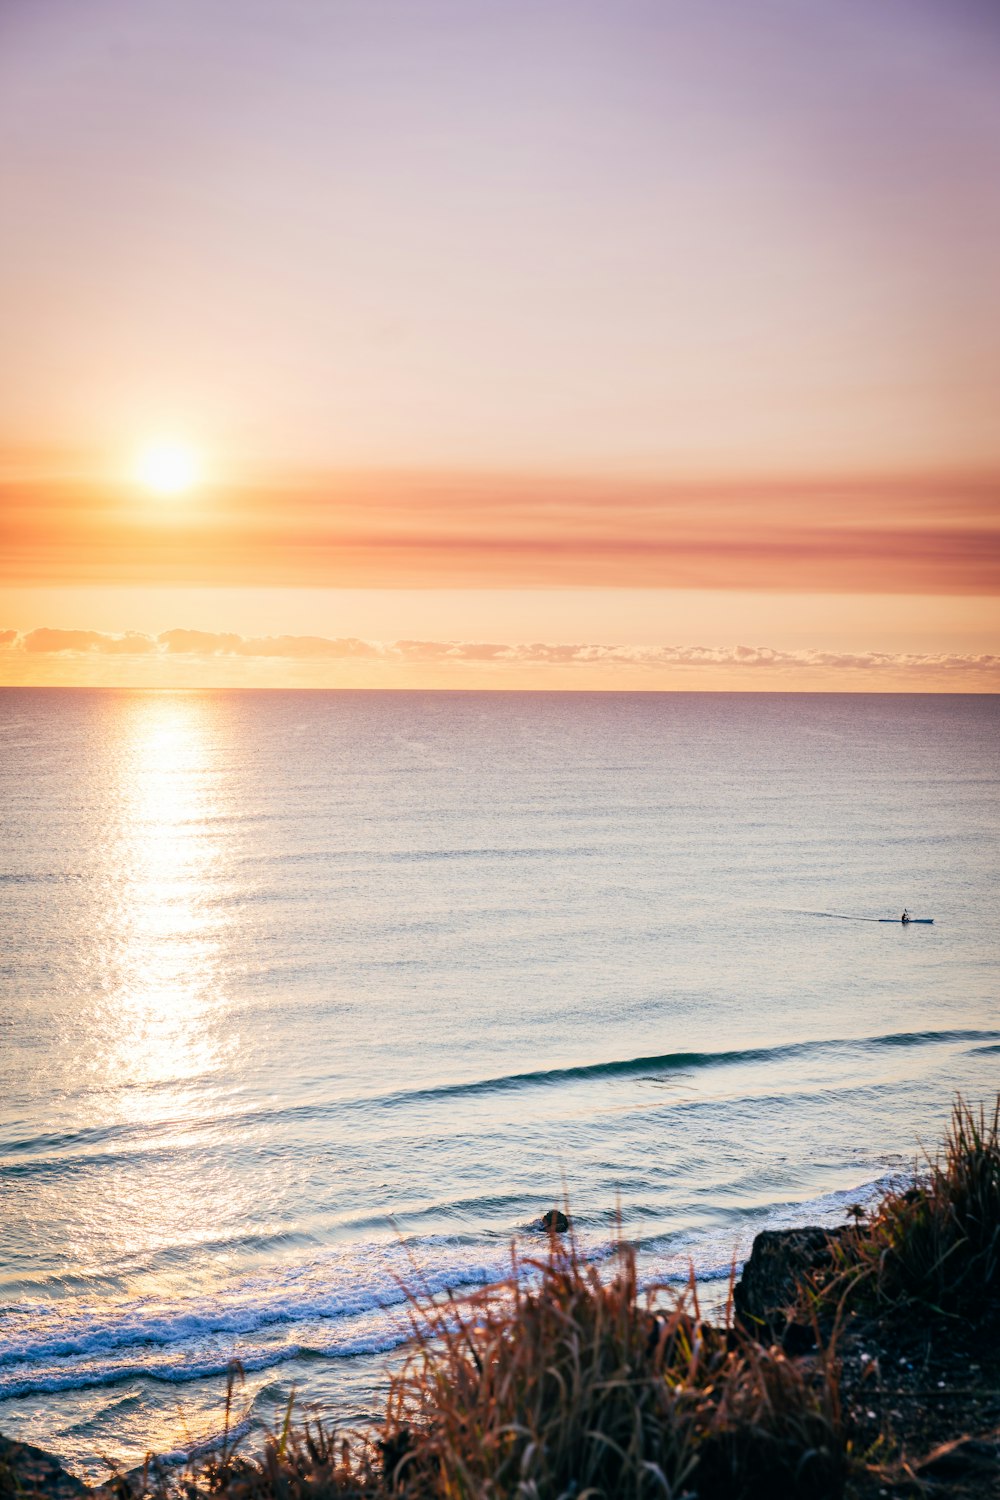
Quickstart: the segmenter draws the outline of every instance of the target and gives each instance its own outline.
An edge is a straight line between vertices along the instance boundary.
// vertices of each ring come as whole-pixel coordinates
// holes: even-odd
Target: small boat
[[[857,921],[899,925],[934,925],[934,919],[910,917],[907,912],[906,917],[879,918],[857,915],[826,912],[807,912],[806,915],[839,920]]]

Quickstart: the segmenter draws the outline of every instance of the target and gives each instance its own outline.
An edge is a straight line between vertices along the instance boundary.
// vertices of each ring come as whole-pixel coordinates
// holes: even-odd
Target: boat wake
[[[905,925],[934,925],[934,919],[912,917],[904,924],[899,917],[889,917],[879,918],[861,915],[846,914],[821,911],[808,911],[801,914],[823,918],[874,923],[878,924]]]

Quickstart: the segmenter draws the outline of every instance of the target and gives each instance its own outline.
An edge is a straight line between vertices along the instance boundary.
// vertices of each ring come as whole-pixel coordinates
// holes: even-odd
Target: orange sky
[[[8,584],[180,584],[392,588],[588,586],[923,594],[990,594],[1000,580],[1000,511],[997,480],[949,478],[698,483],[638,481],[624,477],[570,478],[427,473],[333,475],[322,481],[208,489],[165,501],[136,493],[136,486],[0,481],[3,526],[0,580]]]
[[[243,0],[237,26],[228,0],[94,0],[85,25],[71,0],[6,8],[0,26],[0,155],[8,222],[0,246],[0,682],[134,684],[1000,690],[1000,636],[1000,92],[1000,24],[986,6],[769,0],[767,25],[736,0],[708,11],[691,0],[512,0],[504,6],[331,0],[323,8]],[[136,478],[136,456],[162,436],[188,446],[200,475],[182,494],[158,496]]]

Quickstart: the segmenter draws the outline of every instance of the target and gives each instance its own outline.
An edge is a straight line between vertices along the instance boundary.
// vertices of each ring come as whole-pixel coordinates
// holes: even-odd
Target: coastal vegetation
[[[942,1151],[868,1213],[857,1207],[844,1228],[771,1234],[765,1257],[754,1254],[720,1322],[703,1318],[695,1288],[639,1287],[634,1250],[623,1242],[604,1271],[583,1258],[572,1237],[551,1232],[544,1255],[514,1261],[511,1278],[468,1299],[413,1297],[413,1339],[404,1366],[392,1377],[384,1418],[376,1432],[344,1435],[318,1421],[296,1421],[291,1408],[255,1456],[232,1440],[235,1379],[230,1382],[223,1442],[181,1475],[154,1463],[112,1479],[102,1494],[125,1500],[308,1500],[378,1500],[612,1500],[617,1497],[705,1500],[812,1500],[910,1494],[973,1497],[1000,1493],[1000,1095],[990,1113],[957,1101]],[[39,1472],[9,1443],[0,1455],[0,1495],[68,1494],[30,1477]]]
[[[928,1160],[912,1182],[886,1193],[870,1217],[863,1215],[834,1242],[829,1275],[815,1279],[812,1288],[826,1311],[835,1298],[855,1307],[977,1320],[1000,1293],[1000,1095],[989,1116],[981,1105],[978,1112],[960,1099],[956,1102],[941,1154]]]

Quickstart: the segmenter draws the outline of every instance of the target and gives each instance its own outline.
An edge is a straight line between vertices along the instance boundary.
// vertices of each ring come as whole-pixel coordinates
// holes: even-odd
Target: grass
[[[564,1245],[553,1239],[547,1257],[523,1263],[506,1286],[480,1295],[464,1307],[416,1307],[414,1353],[392,1387],[383,1439],[393,1480],[414,1495],[461,1497],[649,1496],[750,1497],[773,1494],[776,1476],[788,1497],[836,1495],[841,1468],[836,1383],[785,1358],[780,1350],[764,1350],[734,1330],[730,1317],[721,1329],[702,1322],[693,1285],[682,1295],[661,1286],[639,1294],[634,1251],[621,1245],[611,1277],[603,1277],[580,1257],[572,1241]]]
[[[827,1307],[834,1301],[900,1312],[918,1309],[940,1316],[979,1320],[985,1305],[1000,1296],[1000,1094],[989,1115],[982,1104],[977,1111],[960,1098],[955,1103],[942,1150],[933,1158],[928,1158],[911,1186],[887,1193],[869,1219],[858,1219],[833,1246],[833,1273],[812,1290]]]

